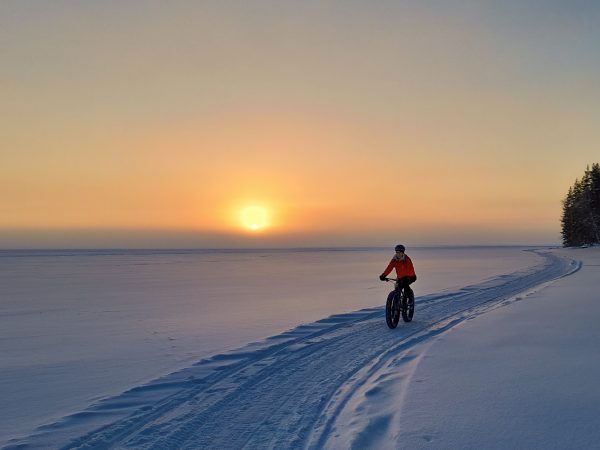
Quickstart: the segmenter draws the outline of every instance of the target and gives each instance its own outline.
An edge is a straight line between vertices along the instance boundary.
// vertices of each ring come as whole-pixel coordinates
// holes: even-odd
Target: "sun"
[[[247,229],[251,231],[260,231],[265,229],[270,225],[269,220],[269,212],[266,208],[259,206],[247,206],[242,209],[240,214],[241,222],[242,226]]]

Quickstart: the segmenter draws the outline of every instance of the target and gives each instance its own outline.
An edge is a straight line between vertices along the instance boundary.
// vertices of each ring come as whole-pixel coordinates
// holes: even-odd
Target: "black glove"
[[[382,281],[386,281],[386,279],[385,274],[384,276],[383,274],[379,276],[379,279]]]

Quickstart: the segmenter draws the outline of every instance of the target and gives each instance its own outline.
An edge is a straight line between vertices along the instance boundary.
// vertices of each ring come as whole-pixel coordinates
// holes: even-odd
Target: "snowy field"
[[[586,273],[588,267],[539,291],[541,286],[577,269],[579,253],[559,250],[560,255],[499,248],[493,249],[422,249],[411,252],[420,278],[415,286],[418,296],[415,320],[392,331],[386,328],[381,307],[388,286],[373,280],[386,264],[390,252],[375,251],[267,252],[187,254],[29,255],[3,255],[3,273],[8,302],[2,304],[2,353],[2,399],[7,399],[2,426],[5,439],[30,434],[18,442],[27,448],[201,448],[363,447],[370,445],[396,447],[412,438],[410,447],[455,445],[457,434],[441,426],[452,421],[440,411],[456,406],[436,402],[451,395],[443,384],[453,378],[432,379],[464,366],[450,363],[461,356],[468,361],[474,350],[463,353],[464,342],[442,367],[424,368],[442,358],[429,358],[447,340],[483,320],[524,305],[559,285]],[[192,365],[188,363],[333,313],[341,313]],[[483,326],[484,333],[473,340],[489,352],[483,338],[502,339],[500,331]],[[469,379],[485,378],[486,372],[473,362]],[[498,320],[498,328],[510,335],[513,321]],[[422,400],[430,406],[408,410],[405,405]],[[551,307],[546,316],[564,322],[563,316]],[[53,403],[56,388],[63,391],[64,403]],[[510,358],[511,353],[503,356],[518,367],[527,357]],[[30,435],[31,429],[45,420],[52,424]],[[151,381],[176,366],[188,368]],[[73,399],[66,386],[83,395]],[[137,388],[116,396],[129,386],[139,384]],[[43,299],[47,308],[34,304],[36,299]],[[474,436],[487,437],[484,430]]]
[[[411,375],[404,381],[405,391],[395,383],[400,377],[389,369],[378,374],[387,381],[374,383],[380,391],[366,402],[371,413],[361,414],[359,430],[367,423],[388,423],[370,435],[370,442],[387,443],[380,448],[527,449],[585,449],[600,448],[600,292],[600,248],[572,250],[559,250],[556,254],[582,261],[582,269],[571,275],[541,286],[500,303],[484,314],[474,314],[449,332],[411,350],[416,362],[407,364]],[[399,400],[393,413],[387,416],[376,411],[378,401],[387,398]],[[374,436],[384,436],[381,442]]]

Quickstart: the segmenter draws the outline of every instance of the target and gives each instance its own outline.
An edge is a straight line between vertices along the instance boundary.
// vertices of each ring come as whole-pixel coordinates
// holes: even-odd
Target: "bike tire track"
[[[82,436],[63,447],[67,449],[132,448],[140,449],[197,448],[299,448],[325,444],[336,417],[352,395],[391,358],[455,324],[461,315],[478,314],[491,304],[495,304],[532,287],[569,273],[575,267],[569,260],[547,253],[538,253],[544,260],[543,264],[527,271],[501,277],[454,292],[435,294],[422,299],[417,298],[415,320],[408,324],[400,324],[396,330],[388,330],[385,324],[383,308],[372,308],[349,315],[337,315],[280,335],[258,349],[250,345],[247,349],[216,357],[190,368],[189,373],[203,376],[186,380],[186,370],[178,375],[129,392],[142,395],[150,389],[163,390],[168,393],[153,405],[141,407],[127,416]],[[211,373],[210,363],[218,365]]]

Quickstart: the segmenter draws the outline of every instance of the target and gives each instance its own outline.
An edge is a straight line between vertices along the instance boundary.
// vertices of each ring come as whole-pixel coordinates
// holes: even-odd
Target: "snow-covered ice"
[[[595,288],[600,257],[598,249],[538,251],[537,264],[463,287],[418,296],[415,320],[394,330],[386,329],[381,306],[328,317],[230,352],[200,361],[192,366],[97,403],[15,442],[26,448],[216,448],[558,448],[589,447],[598,440],[598,391],[594,386],[600,364],[596,358],[598,297]]]
[[[62,417],[82,410],[88,405],[192,364],[201,359],[330,315],[380,305],[384,292],[377,278],[390,257],[390,250],[372,249],[334,251],[297,249],[262,251],[155,251],[151,250],[55,251],[0,251],[0,417],[0,442],[26,434],[39,425],[53,423]],[[535,264],[536,256],[519,248],[425,248],[411,250],[420,278],[415,287],[419,295],[455,288],[506,272]]]
[[[391,367],[377,372],[378,379],[371,387],[377,393],[357,400],[363,408],[352,430],[346,424],[337,431],[354,443],[366,432],[366,441],[381,448],[526,449],[583,449],[600,448],[600,332],[600,291],[597,284],[600,279],[600,248],[559,250],[553,253],[583,261],[581,270],[510,298],[492,307],[484,314],[475,313],[449,331],[402,354],[394,355],[401,370]],[[368,429],[374,424],[382,425],[373,433]],[[387,411],[381,405],[391,402],[391,404]]]

